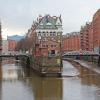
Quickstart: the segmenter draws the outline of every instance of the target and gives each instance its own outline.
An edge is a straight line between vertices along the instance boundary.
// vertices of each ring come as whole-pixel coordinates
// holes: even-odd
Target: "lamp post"
[[[60,57],[60,73],[62,70],[62,55],[61,42],[61,37],[60,35],[60,40],[58,40],[59,45]]]

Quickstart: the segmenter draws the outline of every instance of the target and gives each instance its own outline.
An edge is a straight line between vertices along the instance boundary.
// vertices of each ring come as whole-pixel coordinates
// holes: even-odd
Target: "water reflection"
[[[34,92],[34,94],[35,100],[62,100],[62,80],[61,79],[53,78],[45,78],[33,77],[31,81],[30,79],[31,83],[30,81],[33,90]]]
[[[46,78],[40,77],[33,73],[33,70],[25,67],[25,66],[20,65],[20,62],[17,63],[15,60],[10,61],[8,60],[5,61],[5,60],[1,63],[0,68],[0,100],[100,100],[100,75],[96,73],[85,68],[79,66],[78,69],[81,75],[73,77],[53,78],[52,77]]]
[[[82,79],[81,80],[82,84],[85,84],[90,86],[91,85],[97,86],[99,89],[100,85],[100,74],[97,74],[97,73],[93,71],[88,69],[89,68],[79,67],[80,72],[80,76]]]
[[[38,76],[33,73],[33,70],[26,68],[22,66],[18,63],[15,64],[15,59],[13,62],[11,61],[6,60],[6,64],[4,63],[5,61],[2,62],[1,72],[0,75],[1,73],[1,78],[2,82],[1,81],[0,84],[2,83],[1,87],[3,89],[0,89],[2,93],[1,92],[0,96],[2,96],[2,98],[0,100],[11,100],[12,97],[12,100],[23,100],[21,99],[28,100],[62,100],[62,80],[57,78],[43,78]],[[17,93],[14,93],[15,92]]]
[[[17,61],[13,60],[12,61],[6,60],[6,64],[3,63],[5,63],[5,59],[2,63],[2,68],[1,66],[2,70],[2,81],[11,81],[18,80],[20,78],[24,77],[24,73],[22,69],[17,63],[15,65],[15,62]]]

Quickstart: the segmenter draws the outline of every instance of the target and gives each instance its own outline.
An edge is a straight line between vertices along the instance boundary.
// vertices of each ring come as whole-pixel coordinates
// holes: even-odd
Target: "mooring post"
[[[30,66],[30,57],[28,57],[26,61],[26,64],[29,68]]]
[[[98,58],[98,66],[100,66],[100,55]]]

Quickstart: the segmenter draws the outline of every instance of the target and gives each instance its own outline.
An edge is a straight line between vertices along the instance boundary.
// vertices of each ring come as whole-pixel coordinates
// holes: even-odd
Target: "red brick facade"
[[[72,32],[74,33],[70,33],[63,36],[63,47],[62,48],[63,52],[72,51],[79,51],[80,49],[80,33],[78,32]]]
[[[93,49],[93,28],[92,23],[86,23],[86,25],[82,27],[81,28],[80,33],[81,47],[82,50],[92,51]]]
[[[100,9],[98,9],[98,11],[94,14],[93,19],[93,36],[94,42],[93,40],[94,49],[96,49],[100,48]],[[100,50],[99,49],[99,51],[100,51]]]
[[[70,51],[77,51],[81,50],[92,51],[94,50],[95,52],[95,50],[99,52],[100,54],[100,9],[94,14],[93,19],[94,20],[90,23],[86,23],[86,25],[81,27],[80,32],[81,33],[76,34],[77,32],[67,34],[63,36],[63,44],[62,48],[63,52]],[[53,39],[57,41],[59,40],[56,40],[60,37],[56,34],[56,36],[53,36],[53,33],[55,33],[55,31],[47,30],[46,28],[43,32],[43,28],[42,30],[40,29],[41,30],[35,29],[38,30],[37,35],[40,36],[40,34],[45,34],[42,37],[42,40],[40,44],[40,48],[49,48],[48,51],[49,53],[49,49],[51,52],[51,50],[55,50],[58,51],[59,47],[59,42],[58,44],[55,42],[54,41],[52,45],[52,42],[50,45],[49,41],[50,43],[50,40],[51,39]],[[47,40],[48,38],[48,42],[44,40],[46,39],[47,35],[46,37],[43,37],[46,33],[48,35],[48,32],[50,36],[49,36],[51,38],[49,39],[48,37]],[[58,20],[59,18],[58,22],[62,20],[60,20],[59,17],[55,17],[55,19],[58,18]],[[41,17],[42,20],[45,17]],[[40,23],[40,27],[42,24],[43,23]],[[50,25],[50,23],[46,23],[49,24],[46,26]],[[49,18],[51,18],[50,15]],[[51,35],[52,33],[52,37]],[[43,42],[44,41],[46,42]]]
[[[52,54],[57,55],[59,55],[60,49],[61,51],[62,36],[62,23],[61,16],[58,17],[54,16],[47,15],[43,17],[41,16],[40,18],[40,15],[38,19],[37,17],[37,21],[33,23],[32,28],[31,26],[31,30],[30,28],[27,34],[27,37],[31,39],[31,37],[33,37],[32,41],[34,41],[33,49],[34,48],[35,48],[35,52],[34,53],[36,54],[33,54],[38,56],[39,54],[42,55],[47,56],[51,54],[54,55]],[[35,45],[39,45],[39,47],[38,47]]]
[[[87,24],[83,27],[82,27],[80,32],[81,38],[81,48],[82,50],[86,50],[93,51],[93,49],[96,53],[100,53],[100,10],[99,8],[95,14],[94,13],[93,19],[91,23],[85,23]]]
[[[93,50],[97,52],[98,53],[100,53],[100,9],[98,10],[97,11],[94,15],[93,17],[93,21],[90,23],[86,23],[86,25],[82,27],[81,28],[80,33],[80,37],[77,37],[77,38],[71,34],[65,35],[63,39],[63,51],[75,51],[80,50],[93,51]],[[76,41],[78,42],[75,42]]]
[[[15,48],[17,44],[17,41],[13,40],[8,40],[8,50],[11,51],[15,51]]]

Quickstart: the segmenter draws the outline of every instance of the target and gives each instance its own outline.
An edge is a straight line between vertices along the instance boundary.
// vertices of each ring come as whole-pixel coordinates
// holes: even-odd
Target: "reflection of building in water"
[[[15,59],[13,58],[3,58],[2,64],[10,64],[15,63]]]
[[[35,78],[33,75],[31,82],[31,86],[32,86],[35,99],[36,100],[62,100],[62,80],[54,78],[43,78],[35,76]]]
[[[80,67],[79,70],[80,71],[81,83],[85,85],[91,86],[92,85],[99,86],[100,88],[100,75],[93,71],[88,69],[89,68]]]
[[[9,69],[3,72],[4,73],[3,76],[3,80],[16,80],[18,78],[17,71],[12,69]]]
[[[91,85],[100,86],[100,75],[97,75],[95,72],[87,70],[83,70],[83,75],[81,80],[82,84]]]
[[[44,93],[43,96],[43,100],[45,99],[48,98],[46,99],[53,100],[62,100],[62,80],[56,79],[55,78],[53,79],[42,80],[42,84],[43,92]],[[50,99],[49,98],[50,96]],[[45,98],[45,97],[46,97],[46,98]]]
[[[20,64],[15,65],[15,60],[13,59],[6,59],[8,60],[3,60],[2,62],[3,68],[1,72],[2,72],[2,81],[10,81],[11,82],[16,80],[16,81],[23,78],[24,76],[24,71],[21,67],[20,69]]]
[[[24,71],[21,69],[12,68],[10,69],[11,68],[4,70],[3,73],[2,80],[5,81],[11,81],[9,82],[13,81],[17,81],[23,78],[24,76]]]

